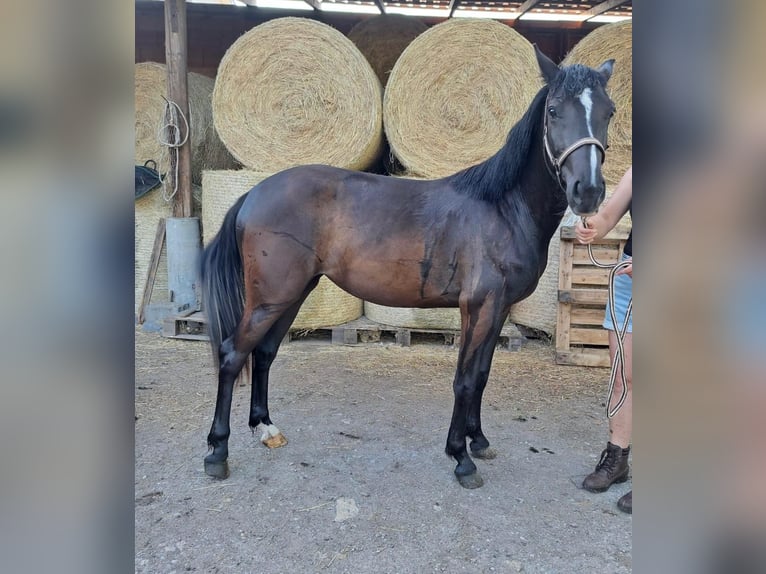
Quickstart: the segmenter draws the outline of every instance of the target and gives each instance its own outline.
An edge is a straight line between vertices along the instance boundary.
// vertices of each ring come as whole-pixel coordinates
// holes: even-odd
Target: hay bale
[[[273,174],[246,170],[227,170],[215,171],[207,170],[203,172],[201,220],[203,244],[207,245],[215,236],[218,232],[226,214],[239,197],[248,191],[258,183]]]
[[[164,200],[162,188],[156,188],[135,201],[134,210],[134,286],[135,290],[134,309],[136,313],[142,299],[158,224],[160,219],[172,217],[172,202]],[[151,297],[150,303],[169,302],[166,246],[163,245]],[[200,186],[192,185],[192,216],[199,217],[201,210],[202,190]]]
[[[616,185],[632,162],[632,20],[599,26],[578,42],[565,58],[563,64],[569,65],[579,63],[592,67],[597,67],[607,59],[615,58],[614,70],[608,85],[608,91],[616,106],[616,112],[610,124],[608,135],[609,148],[602,170],[608,185]]]
[[[428,28],[423,22],[417,19],[398,14],[372,16],[359,22],[348,33],[348,37],[368,60],[384,88],[387,83],[390,74],[397,60],[401,54],[411,42]]]
[[[202,223],[204,243],[207,244],[217,233],[225,215],[238,198],[271,174],[246,170],[236,171],[207,171],[203,172],[202,197]],[[308,297],[302,306],[291,328],[295,330],[309,330],[342,324],[359,318],[363,312],[363,302],[342,290],[325,277],[322,277],[317,286]]]
[[[393,152],[409,173],[431,178],[439,178],[484,161],[502,147],[512,126],[521,118],[542,85],[542,81],[532,45],[516,31],[496,21],[450,19],[431,28],[416,38],[401,55],[390,75],[384,97],[384,119],[385,131]]]
[[[134,68],[135,102],[135,165],[143,165],[145,161],[150,159],[156,161],[161,174],[169,170],[169,152],[158,141],[158,131],[163,120],[165,105],[163,96],[167,97],[167,73],[165,64],[148,62],[136,64]],[[200,184],[202,169],[223,169],[236,167],[236,163],[216,134],[213,124],[211,99],[215,80],[196,73],[188,73],[188,93],[191,154],[192,182]]]
[[[227,51],[219,66],[213,97],[213,114],[216,128],[227,148],[242,164],[256,171],[279,171],[295,165],[317,163],[362,170],[373,164],[378,157],[382,146],[382,100],[380,83],[368,62],[351,41],[338,31],[325,24],[304,18],[287,17],[272,20],[257,26],[241,36]]]
[[[461,321],[460,310],[456,308],[434,308],[430,309],[389,307],[364,301],[364,313],[367,318],[378,323],[395,327],[419,329],[456,330],[461,330]]]

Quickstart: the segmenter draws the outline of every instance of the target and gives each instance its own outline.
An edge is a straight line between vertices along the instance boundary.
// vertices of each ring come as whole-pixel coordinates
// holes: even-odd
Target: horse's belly
[[[419,259],[413,260],[405,260],[401,260],[383,262],[368,260],[358,260],[349,265],[326,271],[326,275],[339,286],[353,295],[367,301],[382,305],[398,307],[444,307],[457,306],[459,291],[456,287],[442,281],[438,283],[429,281],[430,272]]]

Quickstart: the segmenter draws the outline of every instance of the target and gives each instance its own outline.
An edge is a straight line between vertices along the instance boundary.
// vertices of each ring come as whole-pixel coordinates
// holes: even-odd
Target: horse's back
[[[307,165],[290,168],[270,176],[252,188],[240,211],[238,222],[239,227],[281,224],[300,221],[310,222],[315,226],[327,225],[366,226],[380,226],[394,232],[416,225],[430,191],[439,184],[435,182],[406,179],[354,171],[323,165]]]

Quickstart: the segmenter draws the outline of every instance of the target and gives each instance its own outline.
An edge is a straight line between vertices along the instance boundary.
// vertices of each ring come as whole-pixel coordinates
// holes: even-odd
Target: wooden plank
[[[579,266],[572,269],[571,274],[571,281],[572,285],[585,285],[608,286],[609,273],[610,269],[604,269],[591,266]]]
[[[148,272],[141,302],[138,312],[138,323],[143,324],[145,320],[145,310],[151,299],[157,272],[159,265],[162,248],[165,240],[166,224],[165,218],[160,218],[157,228],[153,247],[150,258]]]
[[[346,328],[342,327],[337,327],[331,329],[331,340],[332,344],[351,345],[355,345],[358,340],[358,333],[356,328]]]
[[[571,304],[559,303],[557,310],[557,321],[555,335],[555,346],[557,351],[565,351],[570,348],[571,338],[570,328],[571,324]]]
[[[628,234],[624,232],[612,231],[603,238],[599,240],[596,244],[618,244],[622,241],[623,243],[627,238]],[[560,232],[560,238],[564,240],[576,240],[576,234],[575,236],[574,226],[562,226]]]
[[[559,281],[558,285],[560,289],[570,289],[572,286],[572,268],[574,248],[574,243],[566,241],[568,242],[561,242],[560,249]]]
[[[411,329],[397,329],[395,335],[395,340],[398,345],[407,347],[411,346]]]
[[[573,350],[565,352],[556,352],[556,364],[563,365],[569,365],[591,367],[604,367],[609,368],[611,365],[607,349],[585,349],[581,350]]]
[[[197,311],[191,308],[190,309],[191,313],[188,316],[188,320],[192,320],[203,324],[207,324],[208,320],[205,314],[201,311]]]
[[[582,307],[577,306],[571,307],[570,314],[570,324],[577,325],[600,326],[602,325],[605,313],[605,308],[601,307]]]
[[[559,290],[558,299],[560,303],[578,304],[595,305],[606,305],[608,298],[608,291],[605,289],[584,288],[580,289]]]
[[[557,350],[565,350],[569,348],[570,344],[570,315],[571,305],[564,303],[559,303],[557,310],[557,321],[555,335],[555,345]],[[574,250],[574,244],[570,241],[561,241],[560,248],[559,283],[559,290],[567,291],[571,289],[572,285],[572,258]]]
[[[592,248],[593,255],[597,262],[605,264],[614,264],[618,262],[619,258],[619,250],[617,245],[608,246],[597,245]],[[573,245],[572,265],[593,265],[588,253],[587,246],[568,242]]]
[[[210,340],[208,336],[204,334],[197,334],[179,333],[175,335],[165,335],[163,332],[163,337],[170,338],[189,340],[206,341]]]
[[[571,344],[597,345],[602,346],[608,346],[608,332],[602,328],[582,328],[572,327],[570,330],[570,334]]]

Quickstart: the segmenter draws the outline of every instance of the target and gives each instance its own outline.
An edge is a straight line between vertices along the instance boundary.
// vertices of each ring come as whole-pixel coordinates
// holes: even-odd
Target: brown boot
[[[601,453],[601,458],[594,472],[588,475],[584,480],[582,486],[586,490],[593,492],[605,492],[612,484],[625,482],[628,478],[629,471],[628,462],[629,447],[623,452],[622,448],[608,441],[607,448]]]
[[[627,513],[632,514],[632,490],[626,494],[619,499],[617,503],[617,507],[622,511]]]

